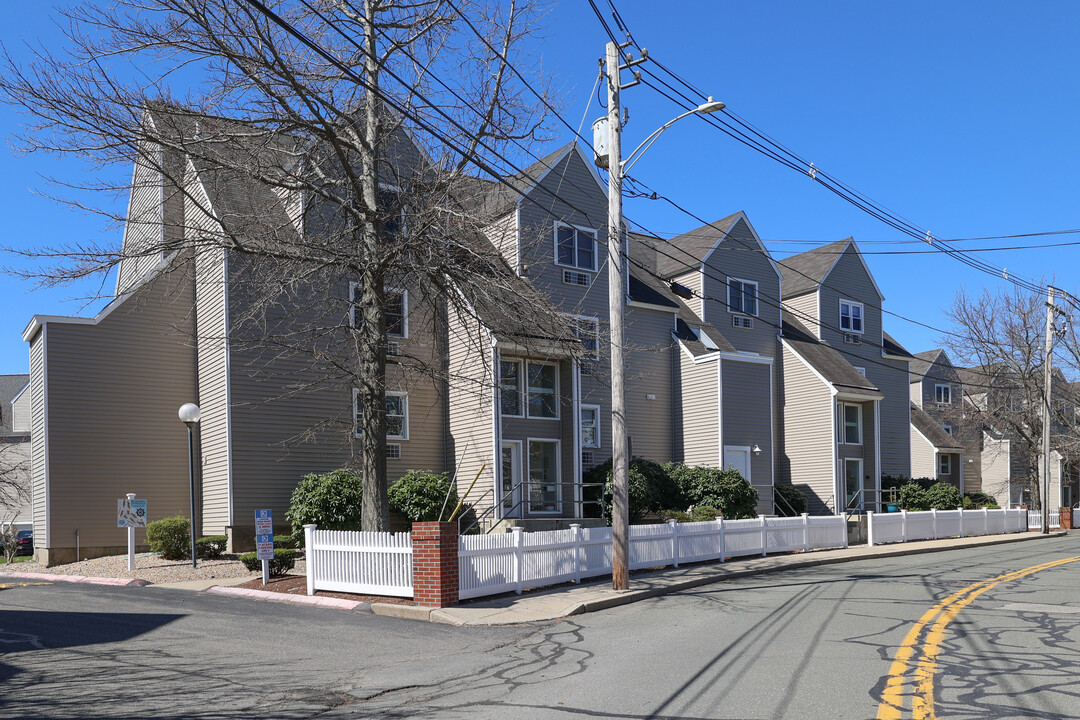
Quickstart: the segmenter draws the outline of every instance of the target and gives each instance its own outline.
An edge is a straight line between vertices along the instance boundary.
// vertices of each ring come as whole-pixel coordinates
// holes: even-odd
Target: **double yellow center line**
[[[896,720],[903,716],[905,698],[911,697],[911,715],[917,720],[936,720],[934,697],[934,674],[947,627],[963,608],[972,603],[977,597],[1002,583],[1014,580],[1048,569],[1078,561],[1080,556],[1048,562],[1008,573],[972,584],[950,595],[927,611],[911,628],[900,645],[889,671],[876,717],[880,720]]]

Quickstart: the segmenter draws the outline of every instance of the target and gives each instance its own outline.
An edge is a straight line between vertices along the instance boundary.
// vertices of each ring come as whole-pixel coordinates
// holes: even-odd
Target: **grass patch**
[[[34,559],[32,555],[25,555],[23,556],[17,556],[13,559],[13,563],[30,562]],[[0,565],[6,564],[6,559],[0,554]]]

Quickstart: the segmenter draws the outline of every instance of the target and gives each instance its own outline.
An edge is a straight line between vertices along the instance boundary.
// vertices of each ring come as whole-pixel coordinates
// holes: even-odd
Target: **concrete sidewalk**
[[[610,577],[578,585],[562,585],[554,588],[504,596],[490,600],[473,601],[457,606],[436,609],[410,606],[373,603],[371,608],[374,614],[466,626],[491,626],[541,622],[628,604],[641,600],[739,577],[846,562],[962,549],[1062,537],[1067,534],[1062,531],[1045,535],[1035,532],[914,542],[749,558],[720,563],[715,562],[630,575],[630,591],[616,591],[610,588]]]

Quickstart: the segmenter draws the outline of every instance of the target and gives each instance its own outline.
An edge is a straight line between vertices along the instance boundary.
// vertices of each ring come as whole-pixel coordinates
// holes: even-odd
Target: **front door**
[[[844,467],[845,489],[846,501],[845,508],[850,509],[856,507],[861,508],[864,500],[862,494],[863,484],[862,459],[856,458],[848,458],[844,460]]]
[[[736,469],[746,481],[750,483],[751,477],[750,459],[751,449],[747,446],[724,446],[724,469]]]
[[[522,481],[521,442],[505,441],[502,444],[502,459],[500,495],[501,499],[501,517],[521,517],[523,509],[521,500],[522,496]]]

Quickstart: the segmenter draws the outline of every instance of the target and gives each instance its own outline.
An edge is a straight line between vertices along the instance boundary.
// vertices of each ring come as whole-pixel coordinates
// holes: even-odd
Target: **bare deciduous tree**
[[[13,522],[30,506],[30,470],[29,443],[15,442],[0,438],[0,543],[3,547],[6,562],[11,563],[17,548],[15,544],[18,529]]]
[[[487,308],[502,319],[500,330],[533,340],[567,342],[566,320],[521,282],[486,236],[485,196],[494,182],[470,175],[477,166],[509,175],[513,143],[543,136],[549,102],[531,102],[519,70],[531,65],[526,49],[542,10],[531,0],[281,0],[266,7],[249,0],[120,0],[107,3],[88,3],[62,11],[69,41],[66,55],[39,47],[27,64],[5,52],[0,92],[36,119],[20,139],[25,150],[78,156],[96,171],[93,182],[66,182],[80,189],[120,194],[130,190],[129,168],[145,169],[152,183],[165,182],[164,206],[181,201],[201,211],[178,216],[124,213],[86,201],[84,192],[61,200],[103,213],[128,229],[124,246],[87,242],[35,249],[27,253],[43,263],[32,275],[46,283],[59,284],[175,255],[174,268],[190,270],[204,249],[223,249],[237,258],[236,289],[245,299],[240,326],[230,331],[229,343],[250,348],[250,357],[268,371],[283,358],[297,359],[318,371],[280,383],[284,393],[310,393],[317,385],[357,391],[359,438],[353,439],[353,417],[336,419],[356,449],[364,480],[364,529],[387,529],[386,471],[387,297],[389,287],[409,288],[418,302],[409,311],[434,326],[456,311],[471,316]],[[434,340],[392,360],[392,373],[446,383],[445,352]],[[236,200],[230,207],[214,207],[187,182],[193,172]]]

